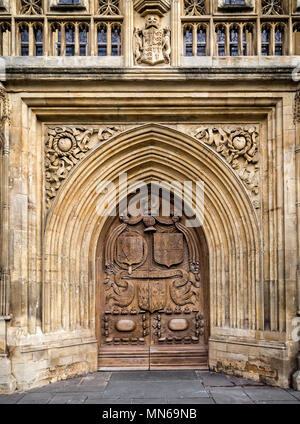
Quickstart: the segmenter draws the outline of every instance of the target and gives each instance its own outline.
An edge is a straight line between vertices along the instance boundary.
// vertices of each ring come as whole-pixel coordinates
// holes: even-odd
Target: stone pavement
[[[85,376],[50,384],[41,388],[9,395],[0,395],[0,404],[123,404],[236,404],[240,403],[245,404],[263,403],[274,404],[300,404],[300,393],[290,389],[275,388],[235,377],[207,371],[183,370],[185,371],[144,371],[100,372],[92,373]]]

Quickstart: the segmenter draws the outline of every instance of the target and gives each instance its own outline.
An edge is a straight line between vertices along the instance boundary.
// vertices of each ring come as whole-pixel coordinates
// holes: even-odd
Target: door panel
[[[207,367],[207,338],[203,283],[201,279],[199,244],[195,231],[185,226],[183,220],[178,217],[124,217],[117,220],[110,226],[104,245],[98,291],[100,299],[99,318],[99,365],[100,369],[137,368],[198,368]]]

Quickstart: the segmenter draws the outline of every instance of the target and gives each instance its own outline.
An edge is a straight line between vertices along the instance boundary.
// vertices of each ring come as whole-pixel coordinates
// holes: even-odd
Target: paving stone
[[[25,393],[13,393],[15,394],[7,395],[0,395],[0,404],[15,404],[21,399],[25,396]]]
[[[296,399],[294,400],[286,400],[288,401],[280,400],[275,400],[261,401],[257,401],[256,404],[296,404],[300,405],[300,401],[297,401]]]
[[[16,403],[19,404],[45,404],[49,403],[53,396],[52,394],[48,393],[29,393],[31,394],[26,394]]]
[[[165,382],[157,381],[153,382],[145,381],[134,382],[130,381],[124,382],[125,381],[114,382],[110,381],[103,395],[104,398],[119,398],[126,395],[133,398],[142,398],[173,397],[179,398],[187,396],[188,397],[208,397],[208,395],[200,381],[179,381]]]
[[[81,379],[80,385],[87,385],[89,384],[94,385],[99,383],[100,382],[107,382],[109,381],[111,376],[111,372],[95,372],[97,373],[89,374]]]
[[[245,387],[244,389],[247,394],[254,400],[256,401],[277,400],[292,400],[294,399],[292,395],[290,393],[285,390],[280,388],[264,387]]]
[[[197,380],[197,375],[194,370],[174,371],[146,370],[144,371],[132,371],[112,372],[110,380],[111,382],[118,381],[129,381],[127,380],[136,381],[162,381],[185,380]]]
[[[241,378],[234,376],[226,376],[234,385],[239,386],[263,386],[263,383],[258,382],[246,379]]]
[[[143,399],[133,399],[132,402],[134,404],[168,404],[167,399],[157,398],[145,398]]]
[[[55,395],[54,395],[49,403],[52,404],[83,404],[86,400],[88,396],[86,394],[76,393],[60,393]]]
[[[113,399],[93,398],[89,398],[83,403],[88,404],[100,404],[104,405],[117,404],[132,404],[134,400],[130,399]]]
[[[224,374],[220,373],[210,372],[206,371],[200,372],[197,372],[198,376],[205,386],[220,386],[225,387],[234,385]]]
[[[218,387],[212,387],[211,389],[210,387],[210,392],[214,400],[217,404],[249,404],[254,403],[247,395],[244,391],[243,389],[236,387],[228,387],[224,388]]]
[[[267,386],[247,380],[214,372],[186,370],[188,371],[142,371],[98,372],[50,384],[46,386],[25,392],[20,392],[9,395],[0,395],[0,404],[11,404],[22,403],[27,404],[60,403],[65,404],[69,403],[74,404],[100,404],[104,405],[115,404],[188,404],[239,403],[300,404],[300,393],[291,389],[283,389]]]
[[[291,395],[297,399],[299,399],[300,401],[300,391],[296,391],[292,389],[287,389],[287,390]]]
[[[67,390],[63,387],[57,387],[55,391],[57,393],[61,393],[65,392],[74,393],[96,392],[103,393],[108,383],[109,382],[99,382],[98,386],[94,381],[93,385],[87,385],[89,384],[83,385],[77,385],[73,387],[71,386],[68,387]]]
[[[214,398],[180,398],[178,399],[168,399],[168,404],[174,404],[172,405],[181,404],[192,404],[190,405],[197,404],[213,404],[215,403],[213,399]]]

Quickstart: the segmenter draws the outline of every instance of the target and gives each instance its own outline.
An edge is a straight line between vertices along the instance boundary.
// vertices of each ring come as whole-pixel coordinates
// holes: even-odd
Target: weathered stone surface
[[[58,52],[58,26],[63,20],[47,20],[48,4],[34,8],[37,18],[28,18],[34,11],[25,7],[24,23],[30,23],[28,44],[21,46],[19,38],[19,19],[15,20],[15,3],[4,0],[1,12],[5,12],[5,19],[0,17],[1,54],[0,127],[0,393],[41,387],[56,382],[95,371],[99,368],[138,368],[161,367],[205,367],[234,376],[230,381],[221,376],[211,381],[210,373],[203,377],[204,385],[214,388],[218,401],[234,398],[251,402],[245,391],[228,387],[229,395],[222,392],[222,385],[238,384],[235,377],[287,388],[292,383],[298,391],[300,386],[296,359],[299,354],[299,341],[295,329],[300,315],[299,228],[300,169],[299,160],[299,97],[297,33],[289,27],[299,18],[289,9],[282,56],[275,56],[275,43],[270,44],[270,56],[262,55],[256,25],[237,46],[238,56],[230,56],[230,45],[225,45],[224,56],[218,56],[218,47],[210,37],[213,27],[206,34],[205,56],[200,56],[194,39],[190,56],[185,55],[182,37],[187,23],[195,36],[204,11],[198,4],[192,8],[179,1],[125,1],[116,6],[101,4],[101,16],[117,38],[121,27],[122,45],[108,41],[106,56],[98,56],[97,24],[88,0],[72,15],[70,7],[59,9],[69,25],[75,24],[76,32],[73,57],[66,57],[64,35]],[[136,264],[145,272],[143,242],[137,242],[133,258],[105,263],[103,247],[114,254],[114,242],[106,244],[106,238],[114,228],[112,220],[98,213],[103,205],[112,205],[113,189],[101,190],[107,180],[117,185],[119,173],[127,173],[129,183],[159,181],[205,183],[203,226],[183,241],[183,250],[162,242],[157,251],[152,245],[151,231],[161,232],[160,239],[176,239],[180,222],[169,224],[141,220],[138,232],[149,231],[147,259],[156,258],[160,274],[154,278],[152,266],[142,275]],[[118,306],[121,319],[128,321],[122,336],[109,340],[110,321],[102,318]],[[208,393],[187,373],[182,393],[189,398]],[[145,375],[141,392],[150,400],[150,383],[155,382],[161,395],[166,387],[161,375]],[[44,56],[37,57],[33,30],[39,20],[44,22]],[[85,51],[88,56],[80,56],[79,27],[88,21],[91,37]],[[158,313],[168,300],[175,317],[168,330]],[[242,30],[253,14],[245,9],[234,21]],[[223,11],[209,8],[211,25],[219,24]],[[181,273],[181,281],[161,278],[165,270]],[[99,384],[111,396],[110,388],[117,377],[112,376],[110,383],[100,377]],[[144,312],[139,315],[125,310],[127,301]],[[126,360],[117,362],[115,354],[120,347]],[[120,377],[119,394],[130,389]],[[132,270],[144,281],[132,284]],[[88,378],[79,384],[78,391],[85,390]],[[277,20],[271,18],[272,41]],[[158,344],[154,347],[147,338],[157,337]],[[79,393],[74,401],[87,400]],[[160,358],[154,349],[162,345]],[[174,399],[182,398],[175,388]],[[190,307],[190,319],[183,307]],[[140,334],[126,337],[133,330]],[[102,275],[102,264],[108,272]],[[110,297],[104,305],[104,295]],[[124,350],[132,343],[130,352]]]

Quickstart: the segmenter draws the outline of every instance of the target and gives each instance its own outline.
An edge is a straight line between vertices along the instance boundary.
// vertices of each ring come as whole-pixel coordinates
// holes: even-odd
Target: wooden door
[[[208,315],[206,309],[208,301],[205,289],[204,272],[201,272],[201,253],[199,247],[199,239],[195,230],[184,225],[184,218],[174,217],[146,217],[116,218],[109,228],[103,246],[102,253],[99,257],[98,284],[99,307],[98,311],[99,369],[119,369],[123,367],[131,369],[207,368]]]

